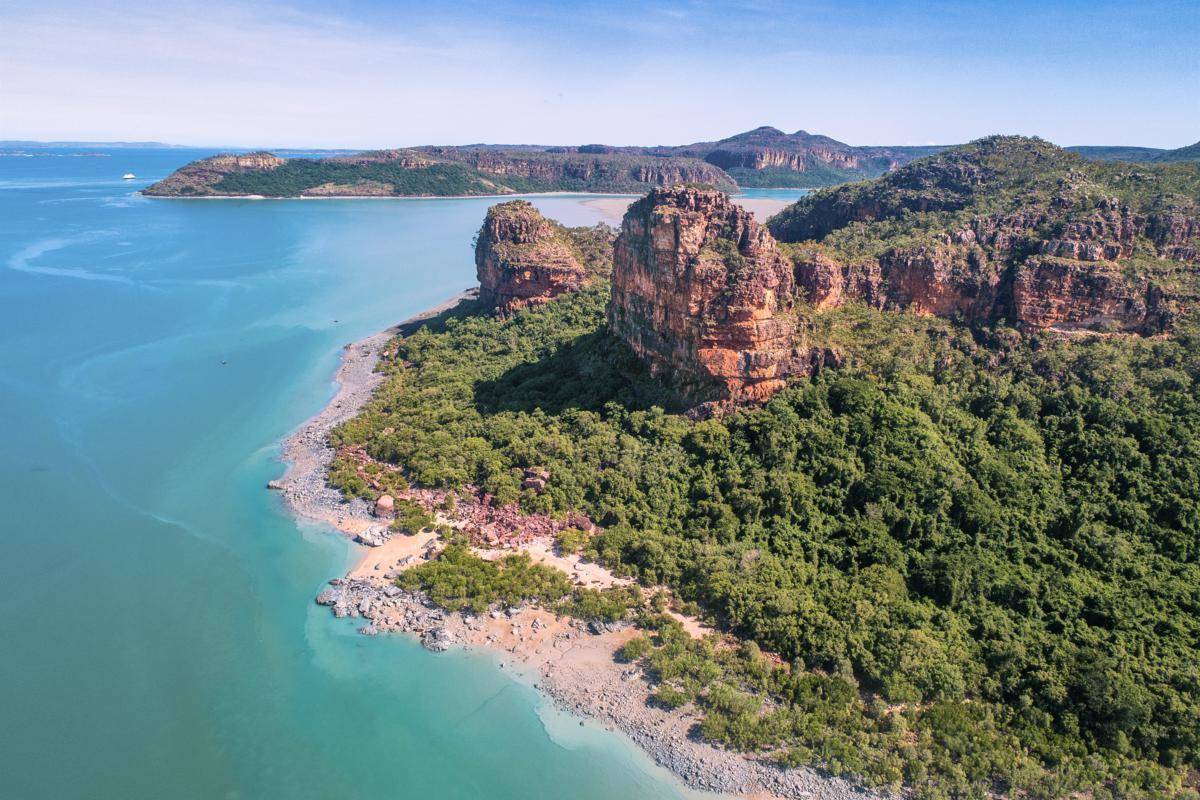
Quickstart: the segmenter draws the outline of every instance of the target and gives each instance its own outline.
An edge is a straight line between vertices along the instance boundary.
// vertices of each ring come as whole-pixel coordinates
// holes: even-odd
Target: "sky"
[[[999,132],[1038,135],[1062,145],[1111,144],[1178,147],[1200,140],[1200,0],[1050,0],[887,2],[765,0],[577,3],[497,0],[477,3],[195,0],[124,2],[105,0],[0,0],[0,139],[148,140],[197,145],[360,148],[484,142],[562,144],[678,144],[720,138],[761,125],[825,134],[851,144],[949,144]]]

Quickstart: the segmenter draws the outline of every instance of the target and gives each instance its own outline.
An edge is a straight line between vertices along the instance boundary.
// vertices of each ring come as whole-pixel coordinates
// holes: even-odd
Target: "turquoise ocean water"
[[[429,654],[405,637],[366,638],[310,601],[326,580],[344,571],[355,553],[343,538],[290,519],[264,483],[282,473],[277,443],[329,399],[340,348],[473,284],[471,238],[491,200],[175,201],[145,199],[134,192],[202,153],[178,149],[0,154],[0,588],[6,601],[0,631],[0,796],[17,800],[184,798],[675,798],[685,793],[624,739],[556,712],[482,653]],[[598,222],[602,215],[581,196],[534,197],[542,211],[571,225]]]

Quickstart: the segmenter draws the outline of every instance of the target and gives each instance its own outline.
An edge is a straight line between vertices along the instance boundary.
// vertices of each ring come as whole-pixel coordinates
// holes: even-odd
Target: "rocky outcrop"
[[[825,136],[809,133],[802,130],[789,134],[770,126],[763,126],[716,142],[701,142],[675,147],[646,148],[645,151],[665,155],[683,155],[697,157],[734,174],[739,181],[750,181],[749,185],[760,185],[760,180],[747,173],[768,172],[776,176],[786,172],[804,173],[817,172],[812,176],[799,179],[801,185],[824,185],[878,175],[940,149],[936,147],[855,147]]]
[[[1164,258],[1196,264],[1200,262],[1200,210],[1191,213],[1171,212],[1154,215],[1149,218],[1146,225],[1146,233]]]
[[[1015,137],[993,137],[905,167],[876,181],[843,187],[807,198],[769,221],[772,232],[787,242],[808,243],[797,250],[797,281],[807,299],[820,309],[853,299],[880,308],[901,308],[983,324],[1003,321],[1024,328],[1091,329],[1149,334],[1163,331],[1200,299],[1200,271],[1195,268],[1200,241],[1200,217],[1195,202],[1160,184],[1161,174],[1145,168],[1093,165],[1044,141]],[[1111,179],[1112,194],[1104,192]]]
[[[795,297],[794,272],[767,231],[723,193],[690,186],[655,190],[629,207],[615,245],[611,300],[607,312],[610,331],[625,340],[655,374],[667,378],[689,398],[709,406],[765,399],[784,386],[787,376],[810,372],[813,354],[795,346],[795,321],[791,311]]]
[[[274,170],[286,163],[284,159],[267,152],[255,152],[244,154],[221,154],[191,163],[173,173],[165,179],[147,188],[143,193],[153,196],[201,196],[214,194],[213,186],[232,173]]]
[[[355,165],[386,164],[406,169],[412,169],[427,166],[435,162],[413,150],[405,149],[387,149],[383,150],[366,151],[346,156],[339,156],[326,159],[327,163]]]
[[[1129,277],[1111,262],[1096,259],[1080,260],[1049,255],[1031,256],[1013,268],[988,257],[984,250],[937,246],[890,250],[875,259],[841,263],[821,253],[797,261],[797,281],[803,295],[818,311],[852,301],[887,310],[902,310],[980,324],[1003,321],[1029,329],[1052,328],[1155,333],[1167,329],[1177,313],[1177,296],[1169,295],[1146,278]]]
[[[504,315],[526,306],[543,303],[563,293],[577,290],[589,280],[588,272],[571,246],[566,232],[540,214],[528,201],[517,200],[492,206],[489,210],[478,236],[475,253],[480,302]]]
[[[532,183],[531,189],[555,189],[589,191],[644,191],[651,187],[687,182],[710,184],[722,188],[732,189],[735,185],[729,176],[718,167],[699,159],[688,157],[663,158],[637,154],[605,152],[559,152],[552,150],[526,151],[448,147],[429,147],[420,151],[433,157],[467,165],[483,174],[495,176],[500,180],[513,178]]]
[[[376,501],[373,508],[373,516],[381,518],[390,518],[394,516],[395,512],[395,499],[390,495],[386,494],[382,494]]]
[[[1039,140],[997,136],[904,168],[878,180],[816,194],[770,222],[771,229],[794,241],[785,258],[772,235],[717,191],[683,187],[655,190],[629,208],[616,243],[609,327],[641,357],[652,373],[665,376],[702,409],[765,400],[792,377],[806,375],[839,357],[810,345],[793,306],[800,301],[812,312],[854,302],[886,310],[905,310],[979,325],[1006,324],[1020,328],[1155,334],[1170,330],[1178,317],[1200,306],[1200,217],[1194,201],[1159,183],[1159,175],[1143,167],[1114,176],[1109,165],[1088,174],[1081,158]]]
[[[1169,328],[1175,313],[1167,294],[1147,280],[1132,278],[1122,274],[1117,266],[1099,259],[1075,260],[1050,256],[1037,256],[1027,259],[1017,268],[1012,286],[1012,317],[1027,327],[1086,328],[1100,330],[1126,330],[1143,333],[1155,333]]]

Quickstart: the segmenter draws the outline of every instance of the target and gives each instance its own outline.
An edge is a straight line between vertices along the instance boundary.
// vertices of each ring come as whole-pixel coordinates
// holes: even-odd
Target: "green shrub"
[[[637,586],[627,587],[618,586],[599,590],[587,588],[577,588],[562,610],[568,615],[585,620],[592,620],[611,623],[626,619],[631,610],[641,606],[642,602],[641,592]]]
[[[406,499],[400,499],[395,502],[395,517],[390,526],[392,530],[399,531],[410,534],[415,534],[434,525],[436,521],[432,515],[425,511],[423,507],[414,501]]]
[[[509,554],[495,561],[484,560],[474,555],[464,545],[450,544],[435,559],[403,571],[396,582],[406,589],[424,591],[436,604],[451,610],[468,610],[481,614],[494,604],[518,606],[528,601],[552,606],[571,592],[570,582],[560,570],[533,562],[526,554]]]
[[[628,663],[636,662],[648,654],[652,650],[652,645],[649,639],[644,636],[638,636],[625,644],[618,652],[618,659],[623,662]]]
[[[574,555],[579,553],[590,538],[587,532],[577,528],[567,528],[558,534],[556,538],[556,546],[559,552],[564,555]]]

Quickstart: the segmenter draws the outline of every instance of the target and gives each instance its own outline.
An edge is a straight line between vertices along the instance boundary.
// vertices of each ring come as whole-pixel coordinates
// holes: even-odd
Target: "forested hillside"
[[[362,444],[375,459],[404,465],[409,480],[433,487],[475,486],[532,511],[584,511],[604,526],[588,546],[596,558],[649,584],[665,583],[747,644],[739,652],[694,642],[663,621],[643,620],[653,633],[624,654],[648,670],[665,705],[695,704],[705,738],[885,784],[905,783],[925,797],[1002,795],[1128,797],[1179,796],[1200,765],[1200,348],[1192,326],[1167,339],[1025,335],[1003,328],[969,330],[947,321],[850,305],[828,312],[802,311],[810,336],[844,352],[845,363],[781,392],[764,407],[701,422],[670,412],[671,400],[602,325],[606,287],[598,285],[504,320],[460,311],[399,342],[386,385],[366,412],[337,431],[337,444]],[[542,494],[520,487],[524,467],[546,469],[551,476]],[[779,654],[785,667],[762,659],[759,648]]]

